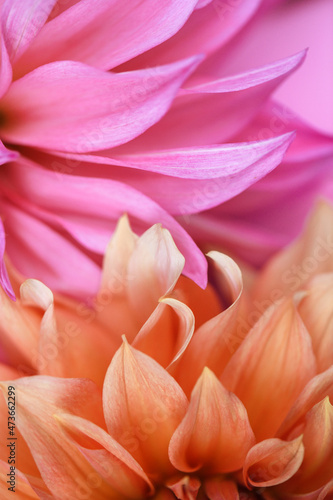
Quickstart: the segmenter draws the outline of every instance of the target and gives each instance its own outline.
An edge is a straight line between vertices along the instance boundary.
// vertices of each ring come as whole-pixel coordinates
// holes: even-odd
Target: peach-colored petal
[[[10,366],[3,363],[0,363],[0,380],[12,380],[17,378],[20,377],[20,373],[17,370]]]
[[[200,288],[197,284],[185,276],[181,275],[172,293],[172,297],[176,298],[187,305],[193,312],[195,316],[195,323],[197,329],[204,323],[221,312],[221,301],[212,285],[208,283],[205,289]]]
[[[310,409],[328,395],[333,400],[333,366],[324,372],[314,377],[305,387],[293,405],[278,431],[277,436],[286,439],[293,429],[297,429],[298,426],[304,422],[304,417]]]
[[[99,424],[103,424],[102,408],[100,395],[93,383],[87,380],[73,379],[58,379],[50,377],[36,376],[0,384],[1,388],[5,394],[9,385],[14,385],[16,396],[19,402],[16,406],[17,427],[30,449],[44,482],[57,499],[72,500],[78,496],[80,491],[86,487],[88,475],[93,472],[92,468],[61,430],[54,415],[60,412],[66,412],[79,414]],[[94,500],[104,500],[106,495],[110,493],[110,488],[105,482],[99,490],[94,492]]]
[[[22,472],[14,466],[14,473],[12,483],[8,482],[12,480],[9,475],[13,470],[10,469],[10,465],[6,462],[0,460],[0,494],[2,500],[12,500],[17,498],[20,500],[39,500],[40,498],[35,492]],[[12,488],[11,490],[8,488]]]
[[[177,469],[186,472],[192,472],[202,468],[201,473],[217,473],[230,472],[241,468],[247,453],[255,441],[253,433],[248,420],[246,410],[240,400],[233,394],[227,391],[218,380],[212,371],[206,367],[193,390],[188,410],[183,420],[171,438],[169,449],[170,460]]]
[[[154,489],[148,478],[140,466],[126,450],[102,429],[91,422],[80,417],[67,414],[59,414],[57,418],[61,427],[70,434],[70,436],[82,454],[102,478],[110,484],[119,495],[126,498],[141,498],[146,495],[152,494]],[[86,441],[86,445],[81,445],[76,441],[79,438]]]
[[[293,441],[283,441],[275,438],[262,441],[253,447],[249,452],[246,458],[243,470],[244,480],[249,488],[256,487],[265,487],[277,485],[287,480],[295,474],[299,468],[302,462],[304,454],[304,447],[302,443],[302,435]]]
[[[316,364],[309,335],[297,312],[293,301],[289,299],[277,305],[271,307],[255,325],[231,359],[226,368],[221,379],[226,388],[234,392],[243,402],[248,412],[251,425],[257,438],[261,440],[274,435],[296,399],[308,381],[316,374]]]
[[[255,292],[255,299],[260,302],[267,298],[272,291],[278,289],[286,295],[290,295],[303,286],[316,274],[333,271],[333,208],[329,202],[321,200],[316,206],[306,226],[304,233],[296,241],[276,255],[269,263],[257,282]]]
[[[285,486],[287,491],[294,491],[298,493],[306,493],[317,490],[333,479],[333,408],[327,396],[326,398],[312,408],[306,415],[306,421],[303,433],[303,441],[305,450],[303,462],[298,472]]]
[[[104,377],[112,356],[118,347],[120,342],[111,330],[104,328],[96,321],[91,321],[90,317],[82,314],[81,304],[74,304],[74,308],[69,308],[58,303],[55,307],[52,303],[46,311],[42,320],[37,355],[38,369],[40,374],[61,377],[88,377],[102,388]],[[89,310],[90,314],[94,317],[94,310]],[[87,312],[88,308],[83,308],[83,312]]]
[[[138,351],[130,346],[125,341],[115,355],[106,374],[103,393],[104,409],[105,418],[110,435],[115,437],[120,444],[131,453],[148,474],[163,475],[171,472],[173,468],[168,457],[168,447],[171,436],[185,414],[188,402],[182,390],[172,377],[155,361],[145,354]]]
[[[25,369],[32,371],[36,368],[36,364],[34,357],[36,353],[39,329],[41,318],[41,312],[23,306],[18,299],[15,303],[9,298],[0,286],[0,297],[1,319],[0,332],[1,336],[0,345],[4,352],[6,358],[11,365],[19,370],[25,371]]]
[[[161,299],[160,303],[136,336],[132,345],[137,349],[147,354],[168,370],[173,370],[175,365],[187,347],[192,337],[194,329],[194,316],[190,308],[181,302],[171,297],[166,297]]]
[[[308,287],[308,292],[303,298],[298,306],[298,310],[302,319],[312,338],[313,349],[317,360],[318,371],[323,371],[329,368],[333,363],[333,272],[316,276],[311,282]]]
[[[164,229],[159,225],[155,225],[148,230],[138,239],[130,229],[127,218],[121,219],[108,247],[107,253],[105,257],[101,293],[107,305],[98,313],[98,317],[104,324],[111,325],[117,335],[125,334],[130,342],[157,306],[159,299],[172,290],[183,269],[185,260],[177,248],[168,230]]]
[[[215,374],[220,375],[235,350],[235,343],[240,342],[236,337],[236,317],[239,310],[239,303],[242,290],[242,280],[241,271],[233,260],[229,257],[218,252],[210,252],[208,255],[213,261],[216,267],[217,275],[217,279],[224,284],[224,289],[228,288],[231,301],[231,306],[205,323],[196,331],[190,344],[184,354],[177,369],[175,376],[188,395],[205,366],[209,367]]]
[[[210,500],[239,500],[239,497],[237,485],[231,480],[228,480],[221,477],[216,477],[216,478],[205,480],[205,491],[209,499]]]

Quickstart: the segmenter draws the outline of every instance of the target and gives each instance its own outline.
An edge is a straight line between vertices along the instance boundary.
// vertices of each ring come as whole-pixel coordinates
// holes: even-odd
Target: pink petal
[[[207,281],[207,261],[193,241],[176,221],[156,203],[133,188],[117,181],[64,175],[39,168],[32,162],[24,161],[25,163],[12,165],[10,169],[1,171],[6,175],[8,186],[8,196],[13,197],[21,206],[24,199],[31,202],[25,206],[25,211],[32,213],[49,224],[66,230],[84,247],[103,255],[118,220],[126,211],[134,222],[133,227],[136,232],[142,233],[142,229],[148,227],[157,222],[162,223],[164,227],[169,229],[177,246],[186,259],[184,273],[205,288]],[[41,266],[42,260],[34,262],[34,268],[44,270],[34,277],[41,278],[51,289],[63,290],[68,294],[80,294],[80,290],[86,290],[89,281],[90,294],[98,290],[98,267],[69,243],[42,223],[23,214],[15,209],[16,218],[12,213],[10,227],[13,232],[12,236],[17,237],[13,230],[21,226],[17,219],[28,219],[36,232],[42,231],[42,235],[49,234],[47,244],[52,236],[54,243],[64,252],[62,260],[51,251],[51,257],[55,258],[52,267],[56,270],[61,265],[64,269],[59,271],[59,276],[50,273],[50,255],[47,255],[48,266]],[[20,270],[31,275],[30,267],[19,260],[19,255],[14,255],[18,246],[13,247],[11,237],[9,241],[10,249],[9,254]],[[42,236],[38,234],[36,242],[23,231],[18,236],[25,239],[24,244],[33,249],[33,254],[40,254],[41,250],[37,243]],[[54,283],[61,277],[62,281],[67,274],[66,284]],[[84,276],[78,267],[85,269],[87,274]],[[9,205],[3,208],[8,217]],[[46,259],[45,247],[42,256]],[[138,218],[138,207],[140,207],[140,218]],[[79,258],[87,264],[80,264]],[[15,193],[10,185],[15,186]],[[75,278],[69,279],[72,274]],[[19,192],[20,198],[16,199]]]
[[[2,108],[6,118],[6,123],[2,128],[1,134],[7,141],[26,145],[65,151],[84,152],[109,148],[126,142],[142,133],[162,117],[168,109],[182,83],[198,64],[202,56],[197,56],[187,60],[156,68],[153,78],[149,69],[117,74],[102,71],[78,62],[68,61],[51,63],[36,69],[13,83],[2,102]]]
[[[91,295],[98,290],[100,275],[100,268],[89,258],[70,242],[50,227],[39,220],[8,203],[2,205],[2,211],[5,215],[6,219],[7,243],[8,253],[13,263],[21,272],[27,276],[33,275],[47,284],[51,288],[68,295],[80,296],[81,292],[84,290]],[[22,248],[26,249],[23,260],[22,256]],[[28,226],[29,232],[25,231]]]
[[[168,113],[145,134],[120,148],[119,152],[126,154],[141,151],[180,148],[216,144],[229,140],[245,126],[258,113],[258,109],[266,100],[275,89],[289,74],[297,69],[304,59],[305,55],[304,51],[295,55],[252,71],[227,77],[220,80],[214,80],[188,88],[176,99]]]
[[[3,226],[2,220],[0,218],[0,284],[4,290],[12,300],[15,300],[15,294],[9,279],[5,264],[3,258],[4,260],[5,244],[5,232]]]
[[[172,37],[160,45],[154,47],[147,52],[124,64],[121,69],[145,67],[168,62],[200,53],[207,55],[228,42],[243,26],[253,14],[257,8],[260,2],[257,0],[246,0],[236,5],[218,2],[215,0],[202,0],[197,3],[196,8],[182,28]]]
[[[32,41],[40,31],[45,23],[50,13],[58,0],[49,0],[46,2],[42,0],[25,0],[23,3],[18,0],[5,0],[2,5],[1,18],[3,34],[9,56],[12,62],[18,59],[26,50]]]
[[[6,93],[12,81],[12,69],[8,54],[4,40],[2,35],[0,41],[1,45],[0,50],[0,99]]]
[[[106,2],[102,0],[84,0],[69,8],[47,24],[26,53],[18,68],[20,74],[47,63],[58,60],[69,60],[80,61],[95,67],[108,70],[161,43],[176,33],[186,21],[196,5],[197,0],[185,0],[180,3],[176,0],[161,3],[157,0],[150,0],[143,2],[136,0],[128,4],[120,3],[116,1]]]

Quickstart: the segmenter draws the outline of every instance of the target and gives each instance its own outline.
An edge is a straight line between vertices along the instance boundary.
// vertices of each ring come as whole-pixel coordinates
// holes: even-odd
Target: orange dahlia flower
[[[243,499],[326,500],[333,498],[333,411],[330,399],[333,395],[333,208],[322,201],[314,213],[303,236],[271,261],[259,276],[238,267],[232,259],[218,252],[210,252],[210,283],[205,291],[181,275],[184,260],[167,230],[155,225],[139,238],[131,231],[126,217],[122,218],[107,250],[100,292],[92,304],[79,303],[54,294],[37,280],[27,280],[20,287],[20,298],[15,304],[1,291],[0,337],[2,354],[0,414],[1,418],[0,477],[1,498],[23,500],[124,499],[239,500]],[[11,269],[11,278],[18,288],[20,277]]]

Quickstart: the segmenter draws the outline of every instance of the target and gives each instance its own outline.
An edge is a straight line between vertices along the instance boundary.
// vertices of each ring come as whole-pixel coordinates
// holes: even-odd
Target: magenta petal
[[[31,46],[25,57],[25,61],[21,61],[21,74],[43,64],[58,60],[74,60],[83,62],[102,69],[110,69],[163,42],[176,33],[186,21],[195,7],[197,0],[170,0],[166,1],[154,0],[135,0],[118,2],[113,0],[84,0],[71,7],[47,24]]]
[[[62,151],[85,152],[108,148],[124,143],[137,136],[159,120],[168,109],[181,85],[202,58],[198,56],[193,58],[157,68],[117,74],[102,71],[77,62],[68,61],[52,63],[38,68],[22,78],[14,82],[2,102],[2,108],[8,117],[8,121],[0,133],[7,141],[32,146],[55,149]]]
[[[58,0],[24,0],[24,3],[20,0],[5,0],[2,6],[1,17],[3,34],[10,59],[13,61],[19,58],[42,28],[54,6]]]

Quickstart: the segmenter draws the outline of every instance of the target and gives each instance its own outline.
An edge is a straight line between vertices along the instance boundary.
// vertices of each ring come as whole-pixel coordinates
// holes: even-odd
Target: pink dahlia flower
[[[308,206],[320,188],[319,183],[326,178],[326,155],[331,154],[332,140],[307,128],[311,148],[307,142],[297,147],[297,160],[286,159],[287,163],[260,184],[233,205],[221,205],[242,192],[274,170],[281,162],[294,136],[295,122],[280,125],[270,107],[263,107],[275,89],[300,66],[305,56],[304,47],[281,47],[281,52],[260,59],[261,49],[267,46],[265,29],[256,48],[250,45],[262,24],[274,32],[274,20],[284,16],[289,27],[288,12],[279,11],[285,3],[254,0],[119,1],[93,0],[2,0],[1,5],[0,157],[2,165],[0,213],[4,224],[9,258],[23,274],[41,279],[54,289],[73,296],[86,295],[98,289],[102,256],[119,216],[126,212],[139,235],[153,223],[160,222],[170,230],[186,260],[184,273],[202,286],[206,285],[206,260],[188,233],[196,238],[235,249],[255,246],[257,264],[294,234],[300,226]],[[293,215],[284,235],[275,235],[275,229],[267,228],[270,207],[275,218],[280,197],[270,195],[278,185],[282,187],[288,208]],[[307,190],[307,196],[300,197],[293,185],[298,182],[297,171]],[[262,120],[274,121],[271,134],[261,137]],[[239,244],[239,228],[252,236]],[[0,278],[9,291],[10,286],[2,265]],[[256,220],[254,211],[258,212],[257,235],[250,225]],[[1,231],[0,258],[3,251],[5,234]],[[189,224],[188,232],[182,227]]]
[[[333,350],[332,333],[333,293],[333,207],[322,202],[317,207],[302,237],[270,261],[265,269],[250,280],[229,257],[218,252],[210,252],[212,282],[205,291],[181,274],[185,261],[168,232],[157,224],[139,237],[131,231],[126,217],[122,218],[107,249],[100,291],[91,307],[56,294],[37,280],[27,280],[20,287],[20,300],[13,302],[1,291],[0,342],[6,357],[0,368],[0,498],[11,499],[14,490],[18,500],[126,500],[130,499],[181,500],[330,500],[333,492]],[[21,278],[9,267],[14,287],[18,286]]]

